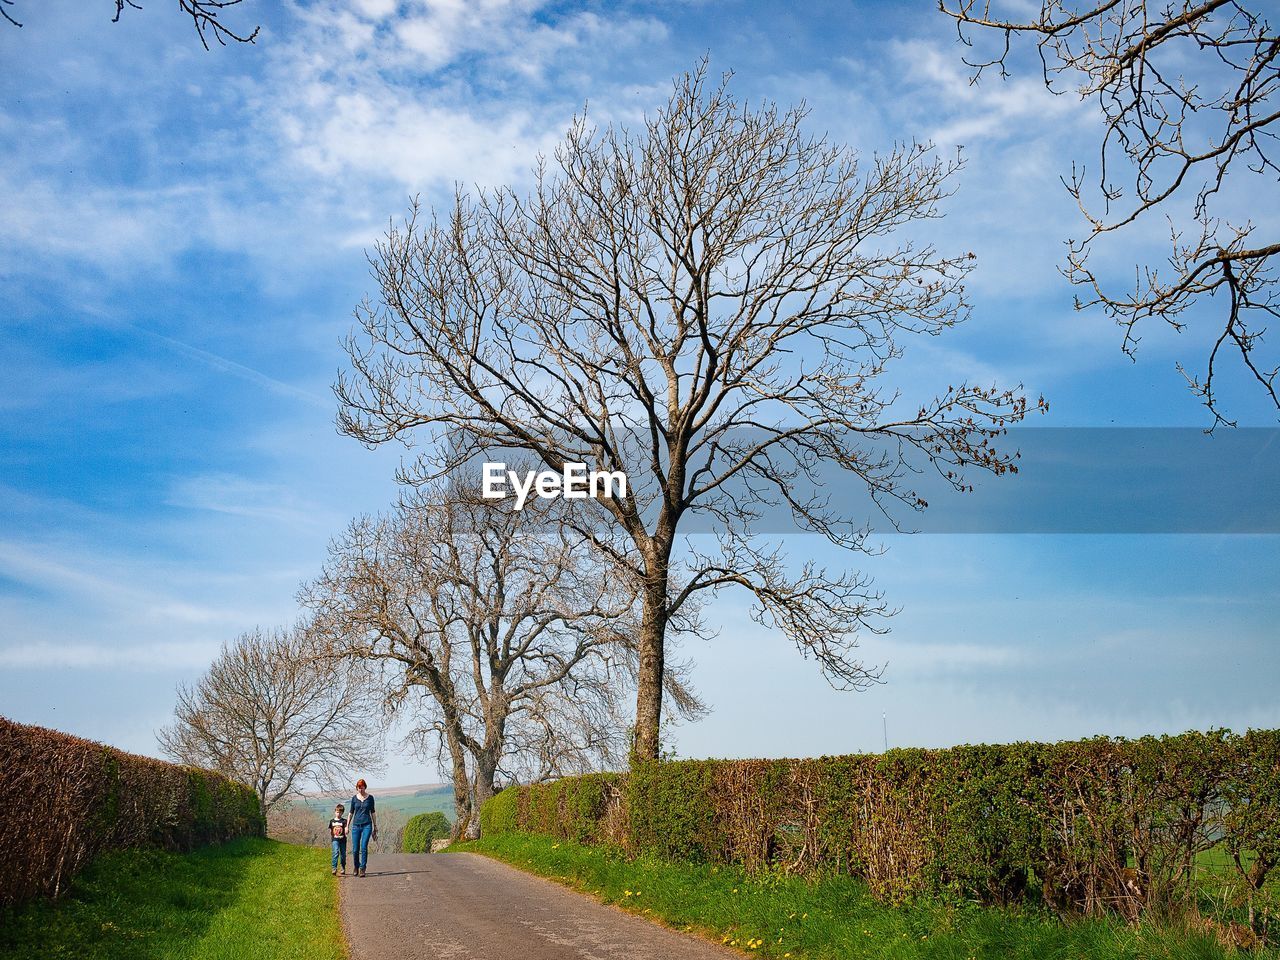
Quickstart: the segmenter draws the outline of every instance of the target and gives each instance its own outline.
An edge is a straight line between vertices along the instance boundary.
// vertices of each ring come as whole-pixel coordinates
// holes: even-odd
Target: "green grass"
[[[56,903],[37,902],[0,915],[0,958],[91,958],[101,960],[335,960],[348,956],[337,912],[337,886],[330,874],[327,851],[258,839],[243,839],[182,855],[152,850],[112,853],[100,857],[79,876],[65,898]]]
[[[1038,960],[1107,960],[1111,958],[1212,960],[1232,955],[1207,934],[1187,930],[1129,926],[1117,920],[1079,920],[1065,923],[1039,908],[1007,909],[927,902],[892,908],[874,901],[860,882],[839,876],[816,881],[778,875],[752,878],[735,869],[641,858],[630,861],[618,851],[526,834],[509,834],[453,846],[449,849],[481,853],[566,884],[622,908],[762,957],[853,958],[972,960],[979,958],[1022,958]],[[1253,958],[1280,958],[1280,952],[1273,949],[1247,954]]]

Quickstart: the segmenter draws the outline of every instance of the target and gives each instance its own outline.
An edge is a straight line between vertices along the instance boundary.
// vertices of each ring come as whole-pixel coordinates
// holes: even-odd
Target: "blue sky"
[[[1090,157],[1097,122],[1087,106],[1045,93],[1032,72],[971,87],[951,29],[927,3],[545,3],[538,0],[279,2],[249,0],[232,15],[264,26],[257,45],[204,51],[171,4],[154,2],[111,25],[109,3],[26,0],[23,29],[0,29],[8,85],[0,96],[0,324],[7,382],[0,407],[0,713],[148,752],[172,709],[174,684],[196,678],[225,638],[293,617],[297,583],[318,571],[326,541],[354,514],[381,509],[393,496],[397,450],[369,451],[335,433],[331,392],[353,306],[371,289],[363,252],[414,194],[436,203],[457,183],[526,183],[535,154],[549,149],[583,102],[597,121],[633,122],[664,99],[672,77],[706,54],[741,96],[811,104],[810,127],[869,152],[914,137],[965,148],[967,166],[933,239],[944,248],[976,251],[972,319],[954,334],[912,346],[900,373],[907,385],[970,379],[1023,384],[1053,404],[1038,426],[1200,426],[1207,421],[1173,367],[1177,357],[1197,358],[1202,339],[1151,329],[1135,365],[1119,353],[1120,333],[1098,314],[1076,314],[1057,265],[1080,220],[1058,181],[1073,156]],[[884,711],[894,745],[1280,724],[1271,684],[1280,672],[1274,629],[1279,602],[1275,538],[1243,535],[931,535],[886,537],[886,556],[856,560],[902,610],[889,636],[865,643],[867,660],[888,663],[887,684],[863,695],[829,691],[814,665],[750,622],[733,596],[710,608],[722,636],[686,649],[713,714],[675,734],[682,755],[796,755],[878,748]],[[1150,223],[1113,251],[1117,277],[1160,241],[1163,224]],[[1253,394],[1229,397],[1243,424],[1276,425]],[[388,779],[433,780],[434,770],[397,755]],[[796,552],[845,563],[809,538],[795,539]],[[1275,221],[1275,197],[1252,197],[1254,218]]]

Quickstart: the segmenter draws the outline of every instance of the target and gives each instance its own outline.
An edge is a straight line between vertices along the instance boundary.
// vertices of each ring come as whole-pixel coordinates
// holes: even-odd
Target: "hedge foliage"
[[[6,870],[0,871],[0,906],[63,893],[76,873],[100,852],[150,845],[185,851],[204,844],[248,835],[263,836],[266,832],[256,796],[250,788],[211,771],[177,765],[135,755],[49,729],[17,724],[0,716],[0,782],[4,783],[11,807],[0,820],[0,849],[5,851]]]
[[[405,853],[430,853],[432,849],[432,841],[439,839],[449,839],[451,832],[451,823],[443,812],[433,811],[418,814],[410,818],[403,829],[401,843],[401,851]]]
[[[629,775],[603,774],[505,790],[481,811],[484,832],[529,831],[588,841],[609,841],[664,857],[808,874],[835,872],[863,877],[876,895],[888,901],[930,892],[1002,904],[1037,896],[1066,913],[1172,911],[1192,895],[1198,859],[1211,849],[1223,852],[1244,896],[1253,897],[1280,863],[1280,731],[1215,732],[1135,739],[1101,738],[1054,744],[1026,743],[793,760],[668,761],[638,764]]]
[[[541,833],[584,842],[626,843],[628,837],[624,791],[627,780],[626,775],[614,773],[594,773],[550,782],[505,789],[482,806],[480,816],[481,835],[490,835],[517,831]]]

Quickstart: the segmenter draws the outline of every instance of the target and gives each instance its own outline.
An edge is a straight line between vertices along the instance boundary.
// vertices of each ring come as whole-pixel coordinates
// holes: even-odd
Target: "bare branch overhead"
[[[989,69],[1007,77],[1014,39],[1026,36],[1039,51],[1043,81],[1050,90],[1095,101],[1104,121],[1097,162],[1091,177],[1085,164],[1075,165],[1065,182],[1089,226],[1084,239],[1069,241],[1065,276],[1084,291],[1076,298],[1077,309],[1099,307],[1123,328],[1123,351],[1133,358],[1149,321],[1161,321],[1180,333],[1202,312],[1217,317],[1207,356],[1194,368],[1178,364],[1188,384],[1212,414],[1214,424],[1234,422],[1219,400],[1222,366],[1233,354],[1245,381],[1253,383],[1278,411],[1277,357],[1263,355],[1264,335],[1280,304],[1277,270],[1280,241],[1248,215],[1258,191],[1276,197],[1275,139],[1280,128],[1280,35],[1259,5],[1228,0],[1111,0],[1081,3],[1043,0],[1038,17],[1016,21],[992,15],[990,0],[940,0],[939,9],[956,20],[961,41],[972,49],[984,33],[998,38],[990,55],[968,55],[975,83]],[[1090,258],[1103,239],[1158,213],[1168,218],[1169,252],[1163,265],[1139,264],[1132,287],[1119,286],[1092,262],[1108,260],[1104,252]],[[1115,181],[1128,173],[1128,188]]]
[[[232,43],[254,43],[260,32],[260,26],[254,26],[252,30],[247,32],[229,25],[222,19],[222,14],[229,8],[238,6],[243,0],[177,0],[180,11],[190,16],[202,44],[207,51],[210,47],[209,42],[211,38],[222,46]],[[15,27],[22,27],[23,23],[16,18],[10,8],[17,7],[17,0],[0,0],[0,17]],[[117,23],[126,9],[142,10],[143,6],[134,0],[112,0],[115,8],[111,23]]]

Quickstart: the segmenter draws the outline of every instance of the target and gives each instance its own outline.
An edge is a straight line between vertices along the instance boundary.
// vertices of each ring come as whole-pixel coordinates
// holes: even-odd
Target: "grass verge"
[[[1081,920],[1065,923],[1043,909],[1009,909],[927,902],[892,908],[873,900],[860,882],[840,876],[814,881],[774,874],[751,878],[736,869],[642,858],[630,860],[617,851],[527,834],[507,834],[455,845],[446,850],[480,853],[563,883],[610,904],[755,955],[776,958],[852,958],[974,960],[981,958],[1022,958],[1038,960],[1215,960],[1233,955],[1205,931],[1130,926],[1115,920]],[[1246,956],[1280,960],[1280,952],[1270,948]]]
[[[183,855],[151,850],[110,853],[99,858],[79,876],[65,898],[55,903],[37,902],[0,914],[0,958],[93,958],[99,960],[339,960],[348,956],[338,917],[336,885],[329,872],[327,851],[258,839],[242,839]]]

